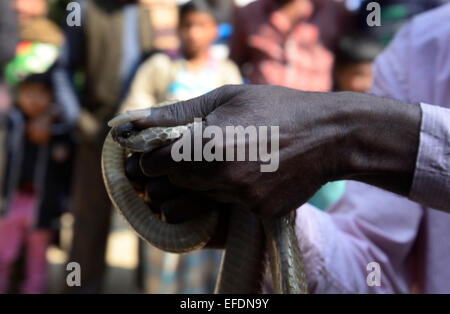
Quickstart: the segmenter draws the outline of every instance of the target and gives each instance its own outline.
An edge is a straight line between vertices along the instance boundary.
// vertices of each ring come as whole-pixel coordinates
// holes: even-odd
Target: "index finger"
[[[193,122],[195,118],[204,118],[217,108],[226,102],[240,91],[244,87],[241,85],[226,85],[201,96],[191,99],[174,103],[166,106],[133,111],[129,111],[125,114],[129,120],[126,122],[132,122],[135,127],[139,129],[143,129],[151,127],[164,126],[174,126],[187,124]],[[110,121],[110,123],[114,122],[114,119]]]

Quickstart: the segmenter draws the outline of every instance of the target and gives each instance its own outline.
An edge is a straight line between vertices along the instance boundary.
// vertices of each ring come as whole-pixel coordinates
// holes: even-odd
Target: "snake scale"
[[[217,293],[261,293],[266,266],[265,261],[268,254],[274,290],[275,293],[307,293],[306,276],[303,267],[303,262],[294,228],[295,220],[294,211],[283,217],[275,219],[263,219],[249,212],[241,210],[232,210],[229,220],[227,237],[215,291]],[[122,216],[143,239],[161,250],[176,253],[183,253],[202,248],[211,238],[219,224],[219,215],[217,211],[206,213],[192,220],[177,224],[171,224],[163,221],[137,193],[125,174],[125,161],[129,152],[148,151],[178,139],[188,126],[162,127],[154,127],[133,132],[132,136],[120,139],[120,146],[117,142],[117,129],[134,120],[127,113],[114,118],[113,128],[105,139],[102,155],[102,171],[107,192],[112,202]],[[116,133],[114,140],[112,133]]]

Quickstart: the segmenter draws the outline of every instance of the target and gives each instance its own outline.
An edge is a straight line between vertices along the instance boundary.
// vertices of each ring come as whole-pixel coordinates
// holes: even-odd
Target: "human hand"
[[[215,152],[227,151],[233,148],[235,153],[240,144],[245,144],[245,161],[174,161],[180,157],[179,150],[183,143],[191,143],[191,147],[195,147],[195,140],[185,135],[181,140],[129,160],[127,168],[130,178],[140,171],[149,178],[166,177],[171,187],[196,194],[197,202],[187,201],[192,196],[185,196],[184,201],[173,202],[174,195],[162,197],[161,202],[171,215],[183,217],[191,213],[192,206],[184,206],[189,203],[197,205],[193,212],[215,206],[213,201],[224,203],[265,216],[280,216],[304,203],[326,182],[343,179],[359,180],[404,195],[408,195],[414,173],[420,129],[421,112],[419,107],[384,98],[358,93],[319,93],[303,92],[282,87],[260,86],[225,86],[203,96],[166,107],[130,112],[130,116],[136,117],[132,129],[137,130],[158,126],[175,126],[192,122],[195,117],[203,118],[201,130],[214,125],[220,132],[219,141],[215,143]],[[227,138],[227,126],[258,127],[278,127],[278,137],[267,136],[270,163],[276,166],[273,172],[262,171],[268,156],[259,155],[256,161],[249,161],[249,148],[265,134],[235,142],[233,137]],[[129,135],[130,125],[124,125],[121,133],[121,127],[117,128],[116,139],[120,142]],[[199,151],[205,153],[207,139],[202,138]],[[149,191],[150,197],[158,197],[161,192]],[[183,157],[195,157],[195,152],[191,152]],[[200,201],[206,198],[211,201]]]
[[[148,181],[153,187],[148,191],[151,199],[158,198],[166,211],[182,217],[187,215],[186,203],[198,204],[195,210],[199,211],[205,206],[213,206],[199,200],[205,198],[249,210],[264,216],[282,215],[304,203],[324,184],[337,176],[336,170],[339,160],[338,133],[333,120],[329,119],[330,112],[340,105],[339,97],[328,98],[322,93],[306,93],[286,88],[270,86],[225,86],[201,97],[169,106],[130,113],[141,117],[151,112],[149,117],[134,122],[134,127],[140,129],[156,126],[174,126],[193,122],[195,117],[203,118],[202,128],[206,131],[208,126],[215,126],[221,130],[223,142],[220,149],[224,152],[223,157],[232,147],[235,153],[242,142],[227,138],[227,126],[254,127],[258,132],[261,126],[268,128],[267,143],[269,162],[262,162],[260,153],[255,161],[249,161],[249,146],[256,145],[264,134],[245,139],[245,161],[181,161],[177,162],[173,160],[172,144],[129,160],[127,168],[129,177],[134,178],[140,177],[141,183],[146,180],[141,174],[137,174],[140,170],[153,180]],[[182,201],[174,202],[175,193],[161,197],[161,186],[158,182],[162,176],[166,178],[164,190],[179,189],[196,194],[184,197]],[[272,172],[263,172],[263,167]],[[120,134],[115,138],[120,142]],[[278,133],[272,127],[278,127]],[[190,198],[197,198],[195,202]]]

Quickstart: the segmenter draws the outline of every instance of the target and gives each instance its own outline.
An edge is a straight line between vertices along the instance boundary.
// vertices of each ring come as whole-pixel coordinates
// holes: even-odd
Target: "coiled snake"
[[[227,237],[219,275],[216,285],[216,293],[261,293],[265,268],[266,252],[269,256],[270,266],[275,293],[307,293],[307,286],[303,263],[294,227],[295,219],[294,212],[278,219],[262,219],[251,213],[241,210],[232,210],[230,217]],[[120,145],[116,142],[120,136],[116,130],[133,120],[127,113],[114,119],[114,127],[105,140],[102,155],[102,168],[104,181],[109,197],[122,216],[143,239],[158,248],[168,252],[183,253],[204,247],[211,238],[219,223],[218,212],[210,212],[187,222],[176,224],[170,224],[163,221],[150,209],[148,204],[137,193],[125,174],[126,151],[148,151],[176,140],[188,126],[165,127],[154,127],[135,132],[119,139]]]

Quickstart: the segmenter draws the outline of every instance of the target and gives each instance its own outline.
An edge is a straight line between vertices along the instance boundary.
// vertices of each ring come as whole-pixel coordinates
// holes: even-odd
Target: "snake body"
[[[294,227],[295,217],[293,213],[277,219],[262,219],[252,213],[240,210],[232,210],[230,217],[228,233],[220,270],[216,285],[215,293],[262,293],[262,284],[266,267],[265,262],[267,253],[270,262],[273,284],[275,293],[307,293],[307,286],[303,263]],[[120,146],[113,138],[114,129],[110,132],[104,143],[102,155],[102,171],[107,192],[112,202],[122,216],[142,238],[159,249],[169,252],[182,253],[202,248],[210,240],[219,224],[219,215],[217,211],[209,212],[187,222],[176,224],[171,224],[163,221],[137,193],[125,174],[126,147],[132,151],[143,151],[142,145],[157,147],[170,142],[179,137],[188,126],[177,126],[168,128],[155,127],[146,129],[138,132],[128,140],[120,141]],[[129,117],[125,117],[122,122],[126,123]]]

